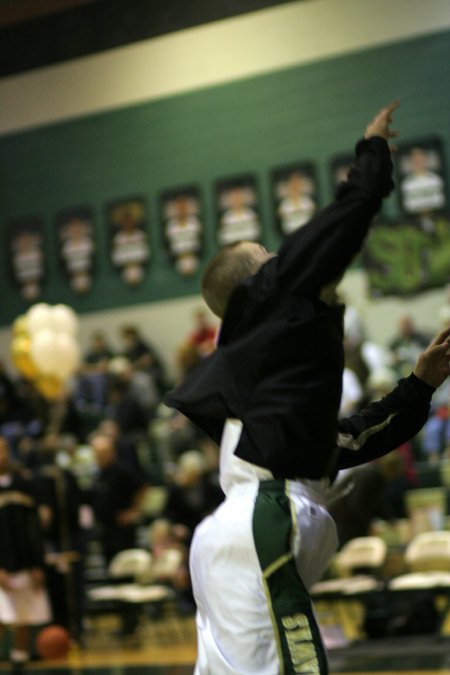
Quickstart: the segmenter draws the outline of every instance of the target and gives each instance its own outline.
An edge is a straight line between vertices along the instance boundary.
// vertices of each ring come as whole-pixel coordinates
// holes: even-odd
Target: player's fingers
[[[430,347],[444,343],[447,343],[447,338],[450,338],[450,327],[448,327],[441,331],[440,331],[430,344]]]
[[[384,119],[389,122],[393,122],[392,121],[391,113],[400,105],[400,101],[398,99],[383,107],[375,117],[375,119]]]
[[[443,342],[443,343],[435,345],[430,346],[427,351],[430,353],[436,354],[443,353],[441,354],[446,354],[446,352],[450,347],[449,343],[445,342]]]
[[[400,99],[397,98],[392,101],[384,107],[384,110],[386,110],[390,113],[391,113],[397,109],[400,105]]]

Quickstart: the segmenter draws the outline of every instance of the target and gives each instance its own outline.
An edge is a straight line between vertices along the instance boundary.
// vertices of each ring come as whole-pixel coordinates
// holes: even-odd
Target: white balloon
[[[68,306],[63,304],[59,304],[50,308],[51,310],[51,322],[54,330],[62,333],[66,333],[73,335],[78,331],[78,321],[76,313]]]
[[[79,365],[80,364],[81,356],[80,348],[73,336],[66,333],[57,333],[55,341],[55,361],[58,373],[62,380],[72,375]]]
[[[55,367],[56,335],[52,330],[45,328],[33,334],[32,333],[31,348],[31,354],[34,362],[41,373],[45,375],[57,374],[57,370]]]
[[[78,327],[78,321],[76,313],[68,306],[62,304],[51,306],[45,303],[40,303],[33,306],[26,315],[31,339],[31,353],[34,363],[42,375],[56,375],[61,379],[67,379],[77,368],[81,360],[81,354],[80,347],[75,337]]]
[[[51,307],[46,303],[39,303],[32,306],[28,311],[26,315],[27,319],[27,324],[30,335],[33,335],[44,329],[50,328],[52,314]]]

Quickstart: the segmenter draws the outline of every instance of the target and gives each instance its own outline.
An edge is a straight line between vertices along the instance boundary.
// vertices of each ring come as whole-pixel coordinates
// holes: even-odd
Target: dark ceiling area
[[[0,0],[0,78],[37,68],[92,54],[116,47],[180,30],[294,1],[290,0],[38,0]]]
[[[99,1],[97,0],[41,0],[37,3],[36,0],[0,0],[0,27],[21,23],[35,18],[49,15],[55,13],[61,13],[78,6]]]

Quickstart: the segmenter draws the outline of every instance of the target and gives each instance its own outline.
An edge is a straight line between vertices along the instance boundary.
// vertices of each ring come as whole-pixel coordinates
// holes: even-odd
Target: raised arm
[[[278,263],[278,277],[290,291],[311,295],[318,295],[323,287],[339,279],[360,249],[368,230],[371,220],[379,209],[383,198],[389,194],[393,187],[390,151],[396,149],[387,142],[398,134],[390,128],[393,113],[399,105],[399,101],[394,101],[381,110],[367,126],[364,137],[356,146],[356,158],[346,181],[338,186],[335,202],[320,211],[304,226],[288,237],[279,250]]]
[[[418,433],[428,418],[431,398],[436,388],[440,386],[450,374],[450,365],[448,352],[450,347],[450,327],[440,333],[419,357],[413,373],[407,378],[400,380],[395,389],[379,401],[373,403],[357,414],[339,421],[338,445],[339,449],[337,468],[341,469],[359,465],[382,456],[406,442]]]

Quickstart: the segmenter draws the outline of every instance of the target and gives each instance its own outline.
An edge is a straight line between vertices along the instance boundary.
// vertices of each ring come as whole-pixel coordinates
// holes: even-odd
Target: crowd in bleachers
[[[41,538],[41,562],[29,561],[30,568],[43,566],[54,622],[67,626],[76,637],[83,632],[84,588],[95,579],[93,560],[101,560],[104,578],[110,563],[119,552],[139,546],[152,552],[153,568],[151,579],[174,588],[180,612],[194,612],[187,563],[189,545],[195,526],[220,503],[223,497],[218,478],[218,448],[194,424],[162,403],[165,392],[174,384],[168,376],[165,362],[150,343],[149,337],[132,324],[120,330],[121,350],[113,349],[106,334],[99,330],[92,335],[81,366],[68,391],[51,403],[34,390],[32,383],[15,375],[0,365],[0,441],[7,449],[8,461],[0,471],[0,487],[7,484],[6,475],[20,476],[35,505],[36,528],[32,536]],[[405,517],[404,490],[420,486],[416,467],[420,461],[434,465],[450,457],[450,384],[445,384],[434,399],[430,418],[420,436],[398,450],[394,456],[359,469],[350,501],[340,500],[333,507],[343,542],[368,530],[374,518],[392,519]],[[415,323],[411,316],[403,316],[389,345],[382,347],[368,339],[357,313],[349,307],[346,317],[344,390],[340,415],[347,416],[392,389],[397,379],[411,372],[419,354],[433,337]],[[195,327],[180,344],[175,357],[178,380],[215,348],[216,328],[201,309],[194,316]],[[360,495],[366,505],[372,492],[371,509],[364,511],[353,503]],[[124,617],[123,633],[132,632],[134,618]],[[348,515],[356,512],[365,517],[359,525]],[[450,322],[449,312],[444,307],[441,324]],[[21,533],[8,545],[15,546],[25,534]],[[170,558],[174,565],[163,564]]]

